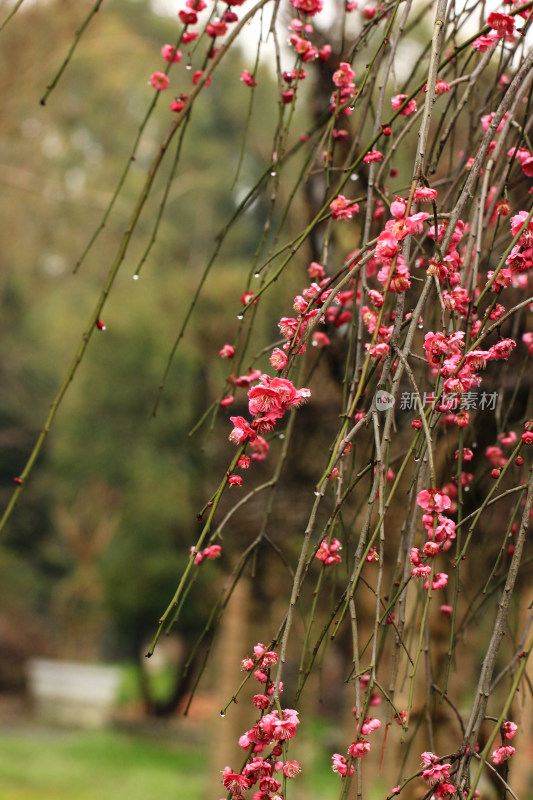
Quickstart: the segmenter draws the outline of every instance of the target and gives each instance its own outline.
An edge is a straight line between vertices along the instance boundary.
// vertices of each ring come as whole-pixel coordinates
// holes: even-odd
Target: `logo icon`
[[[378,411],[383,411],[393,407],[395,402],[393,395],[388,392],[384,390],[380,390],[376,393],[375,400],[375,405]]]

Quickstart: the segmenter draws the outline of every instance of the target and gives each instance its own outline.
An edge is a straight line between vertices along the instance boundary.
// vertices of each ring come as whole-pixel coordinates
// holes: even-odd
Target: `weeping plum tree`
[[[224,429],[226,467],[192,524],[190,556],[155,630],[150,656],[161,636],[177,626],[197,574],[222,554],[227,568],[226,582],[197,644],[211,642],[239,579],[261,580],[257,564],[267,550],[277,557],[276,609],[285,607],[279,618],[269,617],[266,643],[244,642],[235,657],[235,690],[223,713],[253,684],[248,730],[242,731],[240,762],[220,767],[228,798],[270,800],[289,797],[304,763],[298,752],[298,733],[307,723],[298,710],[308,682],[341,638],[348,653],[345,680],[353,708],[351,731],[341,752],[330,754],[339,797],[372,797],[378,768],[392,778],[388,797],[477,797],[482,790],[515,797],[513,766],[527,737],[528,660],[531,650],[531,546],[526,537],[533,504],[531,362],[533,351],[531,273],[533,266],[533,163],[532,128],[533,56],[529,46],[533,4],[508,0],[490,7],[480,0],[394,1],[365,5],[318,0],[246,0],[232,3],[186,0],[168,23],[168,40],[147,70],[146,108],[111,201],[74,268],[82,267],[111,215],[156,112],[168,126],[146,171],[118,248],[109,258],[107,276],[27,463],[19,475],[0,525],[6,527],[92,338],[105,329],[105,307],[120,270],[126,270],[134,237],[142,238],[142,255],[132,274],[137,280],[157,243],[169,196],[186,167],[182,155],[199,105],[216,97],[219,66],[237,48],[249,63],[242,73],[243,135],[226,167],[228,184],[241,190],[222,230],[202,230],[202,237],[213,242],[212,256],[199,268],[197,286],[176,333],[155,398],[154,417],[177,354],[209,281],[221,281],[215,270],[226,241],[255,214],[262,223],[239,297],[220,295],[220,301],[235,334],[217,353],[228,368],[216,399],[202,410],[193,435]],[[254,176],[247,155],[254,146],[255,96],[261,76],[275,75],[270,153]],[[41,99],[45,105],[83,46],[83,38],[102,2],[88,7],[63,64]],[[298,521],[279,540],[271,530],[291,505],[298,508]],[[248,509],[248,540],[233,541],[234,524]],[[18,13],[24,14],[21,1],[11,6],[3,27]],[[157,184],[158,203],[149,204]]]

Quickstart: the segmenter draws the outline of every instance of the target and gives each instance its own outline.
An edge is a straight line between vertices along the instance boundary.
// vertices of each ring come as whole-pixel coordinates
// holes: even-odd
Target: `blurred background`
[[[257,641],[269,641],[284,611],[282,592],[288,580],[275,549],[266,547],[233,594],[215,641],[209,636],[194,650],[236,556],[253,540],[263,507],[255,500],[234,518],[220,560],[202,564],[176,631],[158,645],[152,660],[144,656],[198,534],[197,513],[209,498],[234,451],[228,440],[228,410],[209,416],[193,437],[188,435],[212,403],[215,411],[231,366],[217,356],[222,345],[235,340],[235,322],[268,210],[268,195],[258,195],[225,240],[173,363],[155,419],[151,416],[168,355],[220,231],[272,159],[278,84],[268,65],[259,68],[250,129],[243,147],[251,92],[239,79],[242,69],[253,69],[256,50],[246,47],[227,56],[213,86],[195,106],[181,155],[179,178],[172,185],[158,235],[136,281],[132,279],[144,255],[165,190],[165,174],[158,178],[104,312],[106,330],[95,334],[0,546],[0,793],[1,800],[134,800],[144,798],[201,800],[223,796],[219,773],[227,763],[237,769],[243,754],[233,742],[253,723],[246,698],[220,715],[239,683],[239,664]],[[76,275],[72,271],[107,209],[153,95],[148,77],[165,66],[159,49],[178,38],[177,4],[139,0],[108,0],[86,32],[66,72],[43,108],[39,102],[93,3],[80,0],[27,1],[2,34],[0,56],[3,106],[0,118],[0,200],[2,235],[0,282],[0,502],[5,507],[92,310],[153,156],[170,122],[169,100],[191,86],[188,49],[149,121],[112,216]],[[349,739],[353,690],[345,685],[350,646],[341,640],[328,654],[304,696],[298,757],[305,769],[293,788],[293,800],[327,800],[338,795],[338,780],[331,772],[331,753],[345,751]],[[336,353],[335,341],[326,355],[315,358],[313,403],[300,412],[296,439],[306,450],[294,448],[271,522],[273,543],[283,542],[288,558],[298,553],[299,543],[289,535],[305,526],[310,492],[321,464],[320,456],[336,424],[344,352]],[[318,245],[312,239],[280,280],[276,296],[265,295],[250,360],[239,365],[244,374],[252,364],[267,369],[266,347],[278,338],[278,318],[291,315],[291,299],[308,282],[306,268]],[[298,103],[292,144],[324,110],[330,86],[331,63],[307,90],[314,103]],[[428,31],[420,17],[398,62],[398,74],[408,70]],[[294,201],[286,225],[295,234],[315,202],[311,183],[307,195]],[[296,157],[280,190],[282,210],[303,162]],[[409,179],[411,159],[401,157],[392,186],[399,193]],[[374,798],[384,797],[392,788],[375,763]],[[256,463],[250,485],[259,485],[271,476],[271,466]],[[244,392],[230,409],[234,415],[246,412]],[[359,598],[373,619],[372,594]],[[234,495],[221,505],[221,516],[230,508]],[[340,252],[351,244],[340,232]],[[2,19],[13,4],[0,2]]]

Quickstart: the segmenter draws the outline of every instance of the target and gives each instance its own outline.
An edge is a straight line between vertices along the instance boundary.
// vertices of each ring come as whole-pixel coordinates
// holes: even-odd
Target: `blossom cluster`
[[[194,560],[194,564],[197,565],[201,564],[205,559],[209,560],[213,560],[219,558],[221,554],[221,546],[215,544],[209,546],[205,548],[199,552],[195,552],[195,548],[191,546],[190,550],[191,554],[195,554]]]
[[[472,46],[477,50],[481,52],[485,52],[496,45],[502,39],[511,44],[515,39],[515,17],[502,12],[494,11],[488,14],[487,22],[492,30],[488,35],[482,35],[478,37],[472,42]],[[518,11],[519,15],[527,19],[528,11]]]
[[[261,434],[271,432],[278,421],[288,409],[299,407],[311,394],[307,388],[296,389],[290,380],[283,378],[272,378],[265,374],[260,374],[258,383],[251,387],[248,392],[249,401],[248,406],[250,415],[255,418],[251,424],[242,416],[229,417],[234,427],[228,439],[235,444],[243,444],[248,441],[254,452],[252,458],[259,460],[265,457],[268,446]]]
[[[514,747],[508,744],[503,744],[492,752],[492,760],[495,765],[501,765],[515,754],[516,751]],[[518,727],[514,722],[507,720],[502,723],[501,731],[503,742],[512,740],[516,734]]]
[[[329,543],[327,539],[323,540],[320,545],[316,554],[316,559],[324,563],[325,566],[332,566],[343,561],[339,552],[342,548],[340,541],[333,537]]]
[[[241,772],[233,772],[230,766],[224,767],[222,782],[227,791],[231,793],[233,800],[244,800],[246,791],[252,787],[258,788],[253,795],[253,800],[283,800],[280,792],[282,781],[276,775],[283,779],[294,779],[301,770],[300,764],[294,760],[282,761],[283,743],[295,736],[297,727],[300,722],[298,713],[295,709],[270,710],[275,685],[269,680],[269,670],[277,661],[278,655],[260,642],[253,647],[254,657],[243,658],[240,668],[246,672],[252,672],[255,668],[254,679],[269,685],[264,694],[254,695],[253,702],[254,706],[261,711],[261,715],[252,728],[244,733],[239,739],[239,745],[249,753]],[[279,692],[284,687],[280,683]],[[270,753],[264,753],[270,748]]]
[[[354,773],[353,759],[363,758],[371,751],[371,743],[365,737],[377,730],[381,727],[381,721],[377,718],[367,716],[362,723],[358,727],[356,740],[351,743],[347,750],[348,758],[338,753],[332,754],[332,771],[343,777],[350,776]]]
[[[447,781],[450,776],[450,764],[445,763],[437,756],[430,752],[423,752],[421,755],[422,761],[422,765],[426,768],[422,770],[421,776],[429,786],[433,787],[433,797],[438,798],[446,798],[454,795],[456,792],[455,786]]]

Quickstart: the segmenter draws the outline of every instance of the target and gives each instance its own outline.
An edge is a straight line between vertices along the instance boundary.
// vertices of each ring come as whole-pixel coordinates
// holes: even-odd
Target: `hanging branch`
[[[40,101],[41,106],[46,105],[48,98],[57,85],[63,73],[67,67],[78,45],[80,40],[93,18],[99,10],[103,0],[96,0],[96,2],[82,23],[80,27],[76,32],[71,46],[64,60],[52,81],[46,88],[46,90]]]

